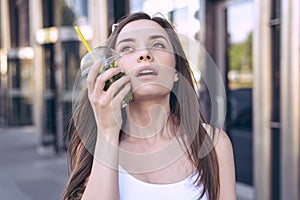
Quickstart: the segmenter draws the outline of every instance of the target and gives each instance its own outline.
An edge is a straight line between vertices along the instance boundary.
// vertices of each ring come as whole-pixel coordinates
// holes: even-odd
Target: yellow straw
[[[81,40],[88,51],[89,52],[91,52],[91,48],[86,40],[82,34],[78,26],[74,26],[74,28]]]

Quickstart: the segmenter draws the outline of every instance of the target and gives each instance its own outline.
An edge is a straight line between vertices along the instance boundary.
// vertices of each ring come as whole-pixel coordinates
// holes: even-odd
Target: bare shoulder
[[[215,147],[216,151],[218,155],[222,155],[227,153],[232,154],[232,144],[229,137],[228,137],[227,133],[222,130],[222,129],[214,127],[208,124],[204,124],[206,125],[204,126]]]
[[[229,137],[228,137],[227,133],[226,133],[222,130],[220,130],[216,140],[215,146],[216,152],[218,156],[219,161],[222,160],[233,159],[233,153],[232,144]]]
[[[227,134],[223,131],[220,131],[218,140],[215,146],[216,151],[218,159],[219,166],[220,186],[220,199],[225,200],[235,200],[236,198],[236,185],[235,172],[234,161],[233,150],[232,145],[230,139]]]
[[[223,130],[219,129],[217,131],[213,131],[214,135],[215,133],[214,140],[214,144],[218,160],[219,167],[220,187],[220,199],[225,200],[235,200],[236,198],[236,185],[235,187],[236,182],[235,177],[234,160],[232,144],[229,137],[228,136]]]

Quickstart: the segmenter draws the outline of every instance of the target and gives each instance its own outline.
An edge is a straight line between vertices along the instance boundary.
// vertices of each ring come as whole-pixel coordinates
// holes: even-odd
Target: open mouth
[[[138,73],[138,78],[139,76],[152,75],[157,75],[155,71],[148,69],[146,70],[144,70]]]
[[[148,75],[153,76],[154,76],[158,75],[157,70],[151,67],[143,67],[139,69],[136,74],[137,77],[146,76],[150,76]]]

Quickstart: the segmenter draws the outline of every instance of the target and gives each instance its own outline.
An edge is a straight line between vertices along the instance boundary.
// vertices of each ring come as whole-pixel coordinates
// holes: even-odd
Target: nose
[[[150,62],[154,60],[153,56],[149,50],[147,49],[143,49],[145,50],[140,50],[140,53],[138,55],[138,62]]]

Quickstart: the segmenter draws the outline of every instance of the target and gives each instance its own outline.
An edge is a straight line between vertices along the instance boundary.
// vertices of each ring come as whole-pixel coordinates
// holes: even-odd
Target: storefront
[[[73,28],[73,25],[79,25],[92,47],[96,47],[102,41],[107,37],[108,27],[108,18],[112,21],[113,13],[108,12],[111,2],[89,0],[91,1],[79,0],[74,1],[46,0],[32,0],[10,1],[1,1],[1,88],[0,99],[1,103],[0,112],[0,126],[3,128],[29,126],[36,130],[40,137],[40,146],[53,146],[57,152],[64,151],[64,133],[67,128],[69,117],[72,111],[72,91],[75,78],[79,69],[80,60],[87,51],[81,44],[77,35]],[[119,8],[115,10],[121,12]]]

